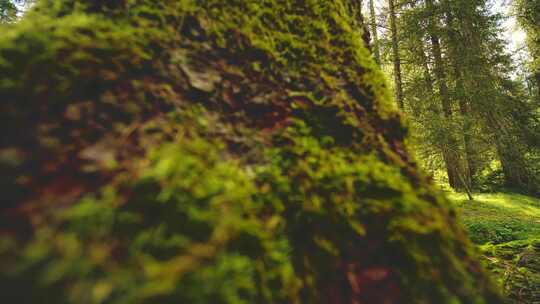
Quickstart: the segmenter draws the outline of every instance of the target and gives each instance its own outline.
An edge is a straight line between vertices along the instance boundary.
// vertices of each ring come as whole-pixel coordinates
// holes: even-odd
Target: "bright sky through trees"
[[[498,12],[502,14],[508,18],[503,22],[503,26],[505,30],[503,35],[505,39],[509,42],[508,47],[508,51],[513,54],[520,49],[524,49],[523,48],[524,41],[526,36],[522,29],[518,25],[516,19],[512,13],[512,0],[492,0],[492,8],[494,12]],[[379,16],[387,5],[385,0],[375,0],[375,8]],[[368,12],[367,4],[368,2],[364,0],[364,15]],[[379,27],[379,31],[381,30]]]
[[[526,35],[522,29],[518,26],[516,18],[513,16],[511,6],[511,1],[507,0],[497,0],[493,2],[493,10],[501,13],[508,17],[508,19],[504,21],[503,26],[506,30],[504,34],[505,39],[510,42],[509,46],[509,51],[513,52],[517,50],[522,47],[525,40]]]

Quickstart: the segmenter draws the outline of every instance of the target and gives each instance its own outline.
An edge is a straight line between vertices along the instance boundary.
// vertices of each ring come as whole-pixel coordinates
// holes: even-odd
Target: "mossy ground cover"
[[[517,303],[540,303],[540,199],[519,194],[507,193],[483,194],[475,194],[475,201],[469,201],[465,194],[448,193],[449,197],[455,204],[459,211],[461,220],[473,241],[478,245],[485,263],[495,276],[500,286],[507,295]]]
[[[485,194],[478,194],[474,195],[475,201],[469,201],[465,194],[449,193],[450,198],[456,205],[461,212],[462,221],[469,233],[472,240],[478,244],[483,244],[489,242],[496,244],[517,240],[523,240],[533,238],[540,238],[540,199],[524,195],[507,193]]]

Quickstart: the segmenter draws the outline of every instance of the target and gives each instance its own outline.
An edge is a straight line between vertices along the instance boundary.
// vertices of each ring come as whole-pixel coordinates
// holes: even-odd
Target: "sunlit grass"
[[[459,218],[469,233],[470,238],[477,244],[486,268],[490,270],[503,293],[513,300],[511,303],[536,303],[540,296],[540,246],[540,199],[518,194],[509,193],[475,194],[474,201],[469,201],[466,194],[447,191],[448,196],[456,206],[459,213]]]
[[[452,192],[448,192],[447,195],[455,204],[460,214],[460,219],[468,231],[472,240],[479,244],[490,243],[498,243],[536,238],[540,238],[540,199],[518,194],[509,193],[479,194],[474,194],[474,201],[468,201],[466,194]]]

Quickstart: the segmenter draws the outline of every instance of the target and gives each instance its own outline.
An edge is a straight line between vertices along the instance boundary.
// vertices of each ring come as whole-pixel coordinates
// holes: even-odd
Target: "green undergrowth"
[[[86,196],[69,208],[47,214],[49,223],[37,225],[34,240],[22,247],[3,241],[0,247],[1,257],[18,256],[14,263],[2,264],[3,274],[0,278],[4,287],[3,300],[34,304],[44,298],[49,303],[239,303],[276,303],[293,302],[299,285],[289,258],[291,248],[284,234],[279,234],[281,220],[277,214],[263,221],[259,217],[264,206],[255,197],[256,187],[252,176],[241,169],[236,161],[224,159],[218,154],[225,148],[218,142],[210,142],[190,133],[190,138],[150,150],[146,159],[138,165],[137,177],[120,177],[120,187],[130,191],[121,194],[117,188],[110,186],[93,195]],[[33,291],[27,294],[21,293],[21,286],[26,286]]]
[[[478,244],[483,244],[489,242],[496,244],[518,240],[524,240],[532,238],[540,238],[540,199],[519,194],[504,193],[488,194],[474,194],[474,201],[469,201],[465,194],[450,193],[449,198],[454,201],[461,214],[462,221],[473,241]]]
[[[499,285],[505,294],[516,303],[530,303],[535,304],[540,303],[540,239],[537,234],[536,238],[515,241],[499,244],[488,244],[480,246],[484,261],[488,268],[496,277]]]
[[[479,246],[484,262],[495,276],[504,293],[517,303],[540,303],[540,199],[519,194],[507,193],[483,194],[474,194],[475,201],[469,201],[465,194],[449,193],[450,198],[458,208],[462,222],[466,228],[472,240]]]

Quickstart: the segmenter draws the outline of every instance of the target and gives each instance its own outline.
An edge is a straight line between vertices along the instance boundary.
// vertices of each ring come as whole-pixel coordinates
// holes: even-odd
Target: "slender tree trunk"
[[[429,59],[425,52],[425,48],[423,39],[419,39],[418,42],[419,43],[418,48],[414,50],[417,51],[418,58],[420,58],[420,62],[417,63],[422,67],[422,71],[424,79],[423,79],[428,96],[425,100],[431,100],[434,95],[433,80],[431,74],[431,70],[428,63]],[[433,102],[428,102],[429,111],[437,115],[437,116],[441,114],[436,104],[432,103]],[[418,117],[422,114],[420,109],[415,106],[411,106],[410,109],[413,116]]]
[[[426,37],[422,36],[418,41],[418,48],[416,49],[418,53],[419,59],[420,57],[422,68],[423,66],[423,74],[426,85],[430,93],[433,95],[433,80],[431,74],[431,70],[429,67],[429,57],[426,53],[426,48],[424,38]],[[416,6],[416,2],[412,1],[414,2],[411,2],[411,7],[415,8]]]
[[[472,178],[475,176],[477,168],[476,163],[476,156],[477,154],[473,144],[473,138],[471,134],[470,111],[470,107],[469,102],[461,98],[459,101],[460,113],[464,120],[463,130],[464,134],[463,136],[465,148],[465,159],[467,164],[469,184],[473,185],[472,184]]]
[[[438,85],[439,92],[443,111],[443,115],[446,121],[451,122],[452,118],[452,112],[451,103],[446,82],[446,75],[442,55],[440,40],[437,33],[437,24],[436,17],[432,15],[430,19],[429,33],[432,49],[432,53],[434,60],[434,71]],[[460,167],[459,146],[458,142],[454,137],[451,132],[447,132],[446,137],[442,146],[442,152],[447,172],[449,184],[452,188],[457,189],[467,188],[461,181],[464,179],[460,177],[461,172]],[[433,12],[433,0],[426,0],[426,4],[429,10]]]
[[[401,61],[399,53],[399,46],[397,26],[396,19],[395,0],[388,0],[389,10],[390,23],[391,27],[392,45],[394,71],[395,93],[399,108],[402,110],[404,109],[404,101],[402,84]]]
[[[370,24],[372,43],[372,47],[375,60],[378,64],[382,63],[381,62],[380,57],[380,53],[378,37],[377,29],[376,16],[374,4],[374,0],[369,0],[370,18]]]
[[[455,157],[452,157],[451,153],[447,152],[443,146],[443,156],[447,170],[447,173],[449,178],[449,182],[454,188],[457,182],[462,184],[468,196],[469,200],[473,200],[471,182],[466,180],[466,176],[461,175],[458,170],[453,167],[456,162]],[[430,71],[428,63],[428,58],[425,53],[423,42],[424,41],[420,41],[420,48],[419,53],[422,60],[423,71],[426,84],[427,87],[432,96],[434,95],[433,82]],[[437,107],[433,107],[432,110],[435,114],[440,115],[440,111]]]
[[[538,106],[540,106],[540,71],[535,74],[535,75],[537,90],[537,94],[538,94],[537,96]]]
[[[430,70],[428,60],[429,60],[428,55],[427,56],[425,50],[424,46],[423,41],[420,41],[421,44],[419,52],[421,57],[422,63],[422,65],[424,69],[423,73],[426,85],[429,91],[433,93],[434,83]]]
[[[431,75],[431,70],[429,66],[429,55],[426,55],[426,48],[423,34],[418,40],[417,48],[414,48],[415,51],[417,51],[418,58],[420,58],[420,64],[423,69],[423,74],[425,83],[429,96],[434,96],[434,88],[433,79]],[[431,111],[437,115],[440,115],[439,111],[437,106],[429,102]],[[412,8],[416,8],[416,2],[414,1],[410,3]],[[413,113],[415,112],[415,107],[412,107]],[[416,114],[420,115],[419,113]]]
[[[463,38],[457,34],[453,29],[449,29],[449,44],[451,51],[451,60],[453,67],[454,77],[456,80],[455,94],[458,101],[461,116],[463,120],[462,131],[463,129],[463,140],[465,148],[464,153],[464,172],[463,172],[465,184],[470,188],[472,187],[472,182],[476,169],[476,163],[475,159],[476,153],[472,143],[470,113],[471,115],[469,98],[466,90],[472,88],[465,85],[466,80],[462,71],[463,65],[459,59],[470,54],[461,54],[459,46],[465,42],[462,39],[469,45],[474,44],[470,34],[472,28],[469,22],[463,18],[457,18],[461,20],[460,26],[463,28],[463,32],[466,34]],[[451,12],[447,12],[446,17],[448,26],[451,27],[455,19]]]
[[[456,81],[456,86],[457,96],[461,117],[463,121],[461,128],[463,132],[464,154],[463,172],[462,173],[464,186],[469,189],[472,188],[472,180],[476,170],[475,159],[476,152],[473,146],[471,133],[470,112],[470,105],[465,93],[465,89],[463,75],[456,61],[453,62]]]
[[[497,114],[488,112],[486,118],[490,128],[498,131],[494,132],[493,131],[496,150],[502,167],[506,186],[513,188],[526,189],[530,189],[531,175],[527,168],[526,162],[523,157],[523,152],[521,151],[519,143],[514,140],[511,134],[507,134],[505,131],[509,127],[504,122],[504,120],[499,118]]]
[[[430,39],[432,48],[432,52],[434,60],[434,72],[437,79],[439,91],[441,98],[442,106],[445,117],[451,117],[452,115],[451,104],[449,96],[448,89],[446,82],[446,75],[443,62],[442,57],[441,47],[439,38],[434,29],[432,28],[430,31]],[[432,0],[426,0],[428,4],[432,3]],[[432,27],[436,25],[432,24]],[[431,22],[434,23],[434,21]]]

